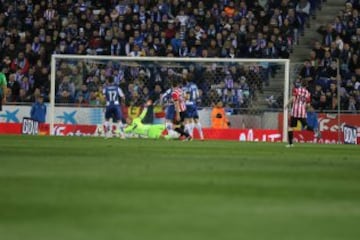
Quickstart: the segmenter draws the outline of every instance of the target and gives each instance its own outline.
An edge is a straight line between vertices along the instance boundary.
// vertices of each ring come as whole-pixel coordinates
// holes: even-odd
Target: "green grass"
[[[25,239],[30,240],[99,240],[110,239],[133,240],[221,240],[227,239],[308,240],[335,240],[360,239],[360,150],[358,146],[342,145],[298,144],[293,148],[285,148],[284,144],[225,142],[218,141],[190,142],[139,140],[131,139],[127,140],[77,137],[0,136],[0,239],[5,240]]]

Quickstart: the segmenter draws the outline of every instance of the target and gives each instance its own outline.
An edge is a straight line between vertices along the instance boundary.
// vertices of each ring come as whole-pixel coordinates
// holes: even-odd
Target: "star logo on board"
[[[5,119],[6,124],[7,123],[12,122],[18,123],[20,122],[16,115],[19,111],[19,109],[16,109],[16,110],[12,112],[7,110],[5,110],[5,114],[0,114],[0,117]]]
[[[77,124],[76,120],[75,119],[75,115],[77,111],[74,111],[69,113],[67,112],[63,112],[63,115],[55,116],[57,117],[55,118],[62,119],[64,124],[69,124],[67,123],[73,124]]]

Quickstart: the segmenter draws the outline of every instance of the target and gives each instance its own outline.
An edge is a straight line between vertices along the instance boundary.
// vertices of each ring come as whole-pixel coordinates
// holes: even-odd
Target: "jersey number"
[[[117,92],[115,91],[110,91],[108,92],[109,100],[110,101],[116,101],[117,99]]]

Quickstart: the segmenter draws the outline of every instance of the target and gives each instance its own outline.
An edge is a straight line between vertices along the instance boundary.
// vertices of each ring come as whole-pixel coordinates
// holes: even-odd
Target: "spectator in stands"
[[[304,64],[300,71],[299,76],[307,82],[307,85],[311,93],[312,91],[313,93],[315,86],[315,80],[316,76],[315,67],[312,66],[310,62],[310,60],[306,59],[308,60],[305,60]]]
[[[10,67],[13,72],[19,72],[24,75],[25,74],[27,74],[29,70],[30,64],[27,58],[25,58],[24,52],[19,52],[17,58],[13,59],[13,60]]]
[[[319,62],[320,61],[324,58],[325,53],[325,49],[322,46],[322,45],[320,41],[315,41],[314,44],[314,46],[312,50],[315,52],[316,60],[317,58]]]
[[[43,90],[48,81],[49,77],[49,71],[47,67],[42,65],[37,65],[35,69],[35,71],[33,75],[34,81],[34,89],[37,88]]]
[[[319,72],[319,78],[318,82],[324,87],[322,88],[327,88],[331,85],[329,84],[336,82],[338,75],[337,66],[337,62],[329,57],[328,59],[324,59],[323,64]],[[329,55],[331,54],[327,51],[325,54],[325,58],[328,54]]]
[[[287,58],[292,47],[297,38],[297,29],[302,26],[297,22],[294,1],[269,1],[268,6],[262,7],[258,1],[240,1],[238,5],[236,1],[200,1],[196,2],[187,0],[177,1],[135,1],[131,3],[111,1],[80,1],[67,1],[35,2],[27,1],[27,5],[21,3],[15,12],[15,1],[6,1],[0,11],[4,12],[1,26],[7,27],[0,27],[0,55],[9,57],[11,61],[17,59],[16,63],[10,65],[20,65],[22,75],[27,76],[32,86],[30,90],[32,94],[35,88],[46,94],[49,92],[49,66],[51,53],[74,54],[104,54],[120,56],[130,55],[137,56],[232,57],[269,57],[273,58],[282,57]],[[81,88],[83,77],[90,92],[97,91],[98,85],[104,84],[103,75],[98,73],[102,71],[103,66],[98,65],[88,82],[86,76],[82,76],[81,68],[68,72],[72,63],[68,63],[68,69],[62,68],[62,76],[72,76],[69,81],[74,83],[76,92]],[[167,74],[156,69],[152,69],[147,81],[152,82],[147,84],[149,91],[153,91],[154,86],[159,83],[163,90],[167,88]],[[262,79],[259,72],[255,72],[248,76],[250,92],[261,91],[259,85]],[[204,98],[208,98],[208,91],[211,84],[202,79],[199,87],[203,89]],[[16,30],[11,30],[10,26],[15,26],[25,31],[25,37],[18,37],[21,32]],[[33,73],[28,73],[26,61],[30,69],[35,68]],[[354,15],[352,5],[346,12]],[[16,66],[11,73],[15,73],[20,68]],[[196,76],[201,76],[203,72],[199,71]],[[19,56],[22,51],[24,57]],[[115,70],[110,75],[114,76]],[[75,96],[70,90],[70,95]]]
[[[296,13],[299,15],[301,23],[300,25],[302,26],[307,25],[305,26],[310,27],[310,24],[309,19],[311,6],[309,1],[307,0],[301,0],[297,3],[296,8]],[[300,31],[304,31],[303,27],[302,29],[301,27]]]
[[[89,105],[92,106],[100,106],[100,99],[98,98],[95,90],[91,90],[93,91],[90,91],[89,100]]]
[[[352,52],[351,57],[349,61],[348,67],[350,72],[355,72],[355,70],[359,65],[360,61],[359,60],[358,54],[357,53],[353,53]]]
[[[312,97],[311,101],[313,106],[315,109],[319,109],[320,107],[320,100],[321,96],[325,95],[325,94],[323,90],[321,85],[320,84],[316,84],[314,92],[312,92],[311,97]]]
[[[358,113],[360,108],[360,103],[355,98],[355,96],[351,95],[350,94],[349,101],[349,102],[347,110],[351,113]]]
[[[14,98],[15,99],[12,93],[12,89],[11,88],[7,88],[5,94],[5,100],[3,102],[7,103],[11,103],[14,102]]]
[[[61,95],[65,92],[69,93],[71,98],[74,98],[75,94],[75,86],[73,82],[71,82],[69,76],[64,76],[61,83],[60,82],[58,91],[60,94]]]
[[[18,98],[20,90],[20,85],[18,81],[16,81],[16,74],[10,74],[7,83],[7,88],[11,90],[11,98],[9,94],[7,101],[10,102],[16,102],[14,101]]]
[[[26,90],[24,88],[20,88],[19,92],[19,96],[17,96],[17,98],[15,100],[16,102],[21,103],[26,103],[31,101],[31,96],[27,94]]]
[[[325,31],[323,33],[322,31],[323,37],[324,37],[323,42],[326,47],[330,47],[331,43],[335,41],[336,37],[336,33],[334,29],[332,24],[329,23],[326,27]]]
[[[57,102],[63,104],[69,104],[74,103],[74,100],[70,92],[66,90],[64,90],[59,94]]]
[[[282,107],[282,105],[281,107],[277,101],[277,99],[272,95],[270,96],[265,99],[267,103],[268,108],[271,109],[278,109]]]
[[[88,88],[86,84],[82,84],[81,89],[77,91],[76,95],[76,99],[79,99],[81,95],[81,101],[79,102],[88,102],[89,100],[89,96],[90,94]]]
[[[79,107],[84,106],[88,106],[89,102],[88,101],[84,96],[82,93],[83,92],[79,92],[76,97],[75,102],[75,104]]]

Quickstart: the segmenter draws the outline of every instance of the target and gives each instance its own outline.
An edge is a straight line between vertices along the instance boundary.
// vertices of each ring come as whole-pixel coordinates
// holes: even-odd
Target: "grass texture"
[[[141,139],[109,139],[86,137],[0,136],[0,238],[4,240],[26,239],[31,240],[96,240],[100,239],[143,240],[221,240],[233,239],[302,240],[358,240],[360,235],[360,150],[358,146],[344,145],[298,144],[293,148],[286,148],[282,143],[253,143],[222,141],[187,142]]]

